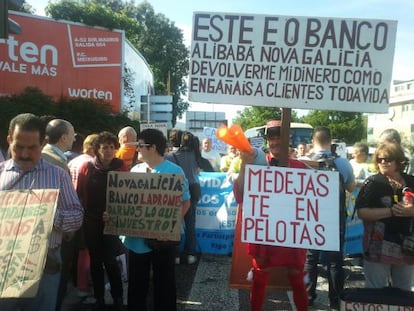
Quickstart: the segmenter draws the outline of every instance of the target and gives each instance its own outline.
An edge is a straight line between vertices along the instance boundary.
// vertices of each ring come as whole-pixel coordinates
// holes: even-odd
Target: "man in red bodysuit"
[[[268,282],[269,274],[269,270],[273,267],[286,267],[290,284],[293,291],[293,296],[296,307],[298,311],[308,310],[308,297],[304,278],[305,274],[304,270],[304,266],[306,258],[306,249],[264,245],[250,243],[248,246],[248,254],[252,256],[253,275],[253,279],[251,291],[251,311],[258,311],[262,310],[266,294],[266,286]],[[267,156],[267,164],[271,166],[279,166],[278,161],[281,145],[280,135],[281,127],[281,122],[277,120],[272,120],[267,123],[266,132],[266,137],[269,149]],[[254,163],[254,159],[261,150],[254,150],[251,152],[241,152],[242,163],[239,175],[234,184],[234,191],[237,202],[242,206],[243,194],[245,165]],[[307,168],[303,163],[295,159],[288,158],[288,167],[295,168]]]

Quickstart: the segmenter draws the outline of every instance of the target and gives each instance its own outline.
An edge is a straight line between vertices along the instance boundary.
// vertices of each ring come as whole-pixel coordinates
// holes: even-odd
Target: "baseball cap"
[[[276,136],[280,136],[281,130],[281,121],[279,120],[271,120],[267,122],[266,127],[265,134],[266,138],[271,138]]]

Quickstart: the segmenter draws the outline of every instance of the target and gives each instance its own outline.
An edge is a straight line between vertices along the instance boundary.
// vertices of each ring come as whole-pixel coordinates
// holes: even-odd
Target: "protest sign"
[[[358,216],[355,210],[355,201],[357,197],[361,187],[357,187],[350,193],[346,191],[346,204],[347,214],[345,234],[344,243],[344,254],[348,255],[363,254],[363,234],[364,228],[362,220]]]
[[[163,133],[165,137],[168,137],[167,132],[167,124],[166,122],[148,123],[143,122],[141,123],[140,124],[140,131],[142,131],[146,129],[155,129],[159,130]]]
[[[211,146],[212,149],[217,151],[220,153],[227,153],[227,144],[217,138],[216,135],[217,128],[208,127],[204,127],[203,130],[203,136],[206,138],[210,138],[212,143]]]
[[[45,189],[31,190],[0,191],[0,298],[28,298],[36,295],[45,264],[49,242],[48,240],[52,230],[56,204],[59,192],[58,190]]]
[[[197,205],[196,212],[196,229],[198,250],[202,253],[217,254],[232,254],[235,227],[236,221],[237,205],[234,198],[233,191],[233,185],[226,173],[210,172],[200,172],[199,179],[202,195]]]
[[[247,254],[247,244],[241,242],[241,234],[242,210],[239,205],[237,216],[233,249],[232,256],[232,265],[231,267],[229,284],[231,288],[242,289],[251,288],[252,282],[247,280],[247,274],[252,268],[252,257]],[[290,284],[288,279],[287,270],[283,266],[279,267],[273,267],[269,271],[269,280],[267,286],[269,288],[279,290],[286,290],[290,289]]]
[[[243,213],[241,237],[242,242],[300,248],[339,251],[339,172],[324,171],[267,166],[250,165],[246,167],[243,203]]]
[[[397,21],[353,18],[305,17],[213,12],[195,12],[193,16],[192,44],[190,52],[189,101],[215,103],[308,109],[316,109],[361,112],[387,112],[390,92],[392,69],[397,25]]]
[[[163,240],[180,241],[182,211],[183,179],[183,175],[167,174],[118,172],[113,171],[108,174],[107,194],[106,192],[107,203],[106,210],[110,217],[109,221],[105,223],[104,233],[107,234],[131,236]]]

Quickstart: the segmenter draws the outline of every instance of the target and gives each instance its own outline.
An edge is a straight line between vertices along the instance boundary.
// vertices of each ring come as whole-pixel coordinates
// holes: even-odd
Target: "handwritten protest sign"
[[[302,169],[248,165],[245,174],[245,184],[243,202],[243,213],[241,238],[243,242],[310,249],[329,250],[335,251],[339,250],[339,172],[321,171]]]
[[[227,151],[227,144],[217,138],[216,134],[217,128],[208,127],[204,127],[203,130],[203,136],[206,138],[210,138],[211,140],[211,148],[221,153],[226,153]]]
[[[10,191],[0,191],[0,298],[14,298],[21,297],[28,298],[36,295],[45,264],[49,242],[48,241],[53,225],[54,214],[59,191],[50,189],[44,190]]]
[[[140,130],[142,131],[146,129],[155,129],[159,130],[163,133],[165,137],[168,137],[167,128],[167,124],[166,122],[162,122],[146,123],[142,122],[141,124],[140,122]]]
[[[193,16],[193,28],[190,58],[189,101],[261,106],[367,112],[388,112],[388,105],[397,25],[396,21],[353,18],[305,17],[265,15],[213,12],[195,12]]]
[[[107,202],[106,210],[111,218],[105,225],[104,233],[109,234],[131,236],[163,240],[180,241],[182,209],[183,179],[183,175],[165,174],[153,174],[121,172],[110,172],[108,175]]]

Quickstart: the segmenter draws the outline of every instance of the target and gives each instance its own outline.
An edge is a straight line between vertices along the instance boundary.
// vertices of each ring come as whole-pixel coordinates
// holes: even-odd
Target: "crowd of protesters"
[[[80,295],[94,295],[94,310],[105,310],[105,278],[109,281],[113,310],[123,310],[124,292],[119,257],[123,254],[128,258],[127,271],[129,282],[127,297],[128,310],[146,310],[151,276],[153,281],[154,310],[176,310],[175,264],[192,264],[197,263],[195,221],[197,203],[201,196],[199,178],[199,172],[224,172],[233,176],[235,198],[242,208],[245,168],[247,164],[279,166],[281,147],[281,121],[270,120],[266,129],[267,148],[254,148],[251,152],[241,151],[230,145],[226,153],[221,154],[214,149],[210,138],[204,138],[200,147],[200,140],[190,132],[175,129],[171,130],[168,139],[158,130],[148,129],[138,133],[133,127],[125,126],[116,134],[104,131],[85,137],[76,130],[69,121],[49,116],[39,117],[29,113],[17,115],[10,122],[7,139],[9,152],[0,152],[0,190],[59,189],[59,195],[44,268],[35,298],[0,298],[0,310],[59,310],[66,295],[68,282],[73,281]],[[336,160],[339,173],[347,191],[351,193],[356,185],[360,189],[355,204],[356,213],[363,222],[363,257],[366,287],[377,288],[392,286],[407,290],[413,286],[414,256],[402,248],[404,238],[412,233],[414,210],[412,203],[402,200],[405,189],[414,189],[414,178],[409,171],[410,163],[397,131],[389,129],[382,134],[371,164],[368,164],[368,148],[363,142],[355,144],[351,162],[342,158]],[[180,253],[176,245],[155,248],[146,239],[126,236],[122,241],[119,236],[104,234],[104,226],[111,216],[105,210],[108,173],[112,171],[179,174],[183,176],[182,213],[185,242]],[[317,266],[322,255],[316,250],[249,244],[248,252],[252,257],[251,311],[262,311],[270,269],[276,266],[286,267],[297,310],[307,310],[316,300]],[[333,142],[327,127],[316,127],[310,145],[300,144],[289,152],[288,167],[308,169],[301,160],[312,154],[331,154]],[[341,233],[341,251],[324,253],[324,258],[328,263],[329,297],[331,309],[339,309],[339,297],[344,285],[343,264],[343,229]],[[306,274],[310,275],[310,283],[305,282]]]

